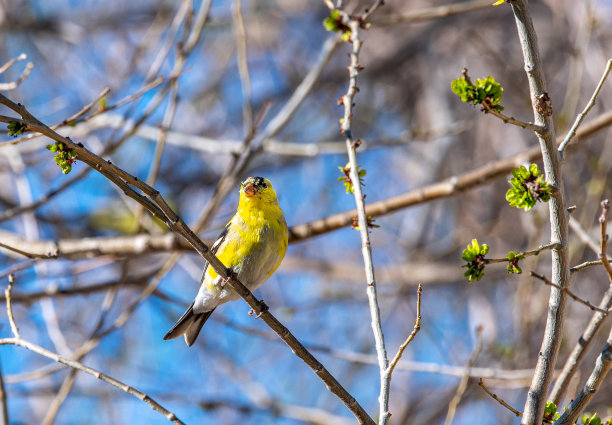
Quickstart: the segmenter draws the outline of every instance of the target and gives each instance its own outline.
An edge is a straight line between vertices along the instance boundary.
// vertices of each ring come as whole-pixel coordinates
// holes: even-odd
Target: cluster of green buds
[[[489,250],[489,246],[485,244],[479,245],[477,239],[473,239],[471,244],[469,244],[462,254],[462,258],[467,264],[462,266],[468,269],[463,276],[468,278],[469,282],[478,281],[481,279],[484,273],[484,269],[487,262],[485,256]]]
[[[344,175],[340,177],[337,180],[343,182],[347,194],[349,193],[353,194],[354,190],[353,183],[350,176],[350,163],[347,163],[345,167],[338,167],[341,172]],[[357,167],[359,182],[360,186],[365,186],[364,178],[368,172],[360,166]]]
[[[477,104],[485,104],[491,109],[501,112],[504,108],[500,104],[503,93],[503,89],[500,84],[495,81],[494,77],[490,76],[482,79],[477,79],[474,85],[467,76],[467,71],[464,69],[464,75],[459,78],[452,81],[451,88],[454,93],[461,98],[462,102]]]
[[[349,41],[352,33],[350,27],[345,24],[342,19],[342,13],[336,9],[331,11],[329,16],[323,20],[323,24],[326,30],[329,31],[339,32],[342,33],[342,38],[345,42]]]
[[[57,165],[62,169],[62,173],[66,174],[70,173],[72,165],[76,160],[76,152],[72,149],[68,149],[62,142],[57,142],[51,145],[47,145],[46,148],[55,154],[54,158]]]
[[[11,136],[16,137],[24,133],[27,129],[27,125],[24,123],[20,121],[11,121],[8,125],[8,135]]]
[[[512,187],[506,192],[506,199],[510,205],[528,211],[539,201],[546,202],[550,200],[551,192],[551,188],[544,180],[544,175],[540,171],[536,164],[531,164],[528,169],[524,166],[516,168],[512,171],[513,178],[509,182]]]

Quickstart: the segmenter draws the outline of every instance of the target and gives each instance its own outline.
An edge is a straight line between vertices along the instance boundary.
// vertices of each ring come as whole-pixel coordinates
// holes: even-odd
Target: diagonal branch
[[[582,123],[588,113],[593,107],[595,104],[596,99],[603,85],[609,74],[612,70],[612,59],[609,59],[603,74],[593,94],[590,99],[585,108],[577,117],[569,132],[567,134],[565,138],[559,147],[558,150],[561,155],[562,156],[567,145],[575,138],[577,130]]]
[[[596,393],[603,382],[607,374],[612,368],[612,329],[609,334],[606,342],[597,360],[590,376],[580,393],[574,398],[559,419],[555,423],[555,425],[573,425]]]
[[[250,305],[257,316],[262,318],[293,351],[301,360],[305,362],[326,385],[330,391],[334,394],[346,405],[362,424],[375,424],[363,408],[312,354],[269,312],[265,303],[259,300],[236,278],[235,274],[225,267],[220,261],[200,239],[170,207],[159,191],[132,175],[88,150],[80,143],[76,144],[71,140],[60,135],[33,116],[23,105],[15,103],[0,93],[0,102],[20,115],[29,130],[38,132],[74,150],[77,158],[98,171],[122,189],[126,194],[134,199],[162,221],[174,232],[185,238],[201,256],[205,258],[220,277],[227,281],[228,285]],[[11,343],[18,345],[21,340],[11,339]],[[140,189],[142,195],[132,188]]]
[[[558,405],[560,403],[570,381],[577,370],[592,342],[595,336],[599,331],[607,315],[597,310],[593,314],[586,328],[578,339],[572,351],[567,359],[561,372],[552,390],[550,398]],[[608,236],[606,232],[609,202],[602,201],[602,213],[599,219],[601,228],[600,255],[602,259],[598,264],[603,264],[607,271],[609,270],[609,266],[606,252]],[[599,309],[608,312],[612,309],[612,274],[608,272],[608,276],[610,284],[602,299],[599,304]]]

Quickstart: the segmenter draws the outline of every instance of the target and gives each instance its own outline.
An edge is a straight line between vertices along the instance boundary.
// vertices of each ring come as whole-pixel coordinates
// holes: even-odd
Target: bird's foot
[[[251,316],[255,316],[256,319],[261,317],[263,313],[265,313],[269,308],[263,301],[259,301],[259,308],[260,312],[256,314],[254,309],[252,308],[250,309],[248,314]]]
[[[238,279],[238,277],[237,273],[232,270],[230,267],[226,269],[228,276],[227,278],[223,278],[220,276],[218,276],[218,284],[217,284],[220,289],[224,289],[227,284],[228,284],[230,279]]]

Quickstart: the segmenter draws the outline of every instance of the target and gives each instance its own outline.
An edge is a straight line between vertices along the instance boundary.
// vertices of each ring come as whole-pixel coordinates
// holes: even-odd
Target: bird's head
[[[249,177],[241,184],[240,191],[240,204],[252,202],[266,204],[278,204],[277,196],[269,180],[261,177]]]

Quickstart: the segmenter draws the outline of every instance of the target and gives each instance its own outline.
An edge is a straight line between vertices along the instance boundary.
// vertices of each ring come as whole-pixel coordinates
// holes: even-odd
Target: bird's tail
[[[184,314],[164,336],[163,339],[167,340],[176,338],[184,334],[186,344],[191,347],[196,340],[200,332],[202,327],[213,312],[214,310],[202,313],[195,313],[193,310],[193,303]]]

